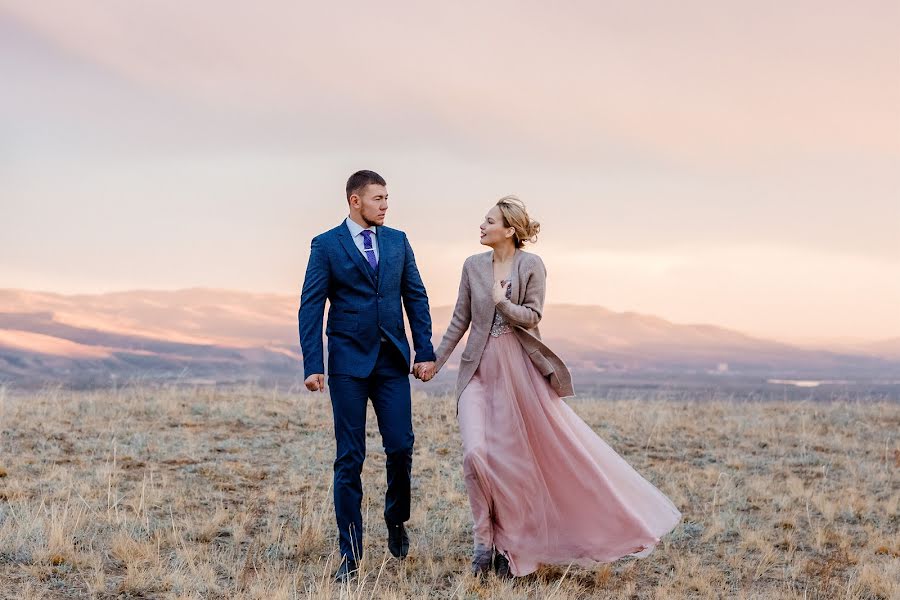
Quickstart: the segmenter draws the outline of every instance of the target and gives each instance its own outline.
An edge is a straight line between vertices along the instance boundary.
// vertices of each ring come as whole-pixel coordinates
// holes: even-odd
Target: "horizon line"
[[[749,333],[741,329],[710,322],[679,322],[657,314],[628,310],[614,310],[603,305],[572,302],[550,302],[549,306],[565,306],[591,308],[598,308],[617,315],[647,317],[662,320],[671,325],[686,327],[712,327],[738,334],[753,339],[780,343],[809,349],[832,344],[848,346],[875,344],[900,340],[900,331],[895,335],[888,335],[877,338],[846,337],[800,338],[790,340]],[[139,287],[89,292],[66,292],[37,289],[6,287],[0,287],[0,292],[23,292],[65,297],[84,296],[102,296],[135,293],[173,293],[199,291],[206,292],[218,292],[242,294],[257,296],[291,296],[289,292],[255,291],[237,288],[192,286],[188,287],[160,288]],[[431,310],[448,308],[452,310],[453,304],[431,304]],[[299,302],[299,291],[296,296]]]

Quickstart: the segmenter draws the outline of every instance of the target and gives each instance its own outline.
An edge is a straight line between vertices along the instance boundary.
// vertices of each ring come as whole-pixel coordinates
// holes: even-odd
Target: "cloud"
[[[290,2],[272,2],[259,6],[205,2],[179,3],[170,0],[151,3],[8,3],[7,10],[72,53],[100,65],[150,92],[256,119],[263,128],[283,127],[319,140],[380,137],[382,143],[438,135],[448,142],[467,140],[470,148],[507,152],[517,148],[547,158],[555,155],[615,158],[618,154],[688,163],[738,163],[847,149],[900,156],[900,141],[883,123],[898,119],[900,81],[894,60],[900,45],[888,24],[900,17],[890,3],[806,11],[799,5],[761,10],[701,3],[615,8],[593,4],[575,4],[566,11],[538,3],[460,3],[449,6],[412,3],[307,6]]]

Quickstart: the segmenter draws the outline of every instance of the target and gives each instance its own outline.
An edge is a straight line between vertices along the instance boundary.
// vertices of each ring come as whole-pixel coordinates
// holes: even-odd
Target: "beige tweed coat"
[[[546,270],[540,256],[517,249],[511,268],[511,299],[504,298],[500,303],[494,304],[492,289],[495,284],[493,268],[493,251],[470,256],[463,266],[457,302],[450,323],[436,352],[436,372],[441,369],[465,333],[469,330],[468,340],[461,358],[456,391],[457,399],[471,380],[478,367],[490,334],[495,308],[505,316],[529,357],[560,397],[574,396],[571,376],[563,361],[542,342],[538,326],[542,316],[545,294]]]

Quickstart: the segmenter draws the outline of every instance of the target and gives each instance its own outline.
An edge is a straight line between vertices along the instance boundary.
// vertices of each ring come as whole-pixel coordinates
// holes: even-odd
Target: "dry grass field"
[[[237,389],[128,387],[94,393],[51,390],[26,395],[0,390],[0,595],[18,600],[62,598],[558,598],[900,598],[900,405],[887,403],[750,403],[731,400],[659,401],[653,399],[572,401],[573,408],[608,442],[680,507],[685,519],[648,558],[624,560],[592,569],[549,567],[518,581],[476,580],[468,574],[470,522],[461,473],[461,452],[452,400],[415,397],[416,446],[410,559],[399,563],[386,553],[382,520],[384,459],[371,410],[366,471],[367,554],[357,583],[342,586],[331,582],[336,548],[330,485],[333,443],[328,395],[292,394],[251,387]]]

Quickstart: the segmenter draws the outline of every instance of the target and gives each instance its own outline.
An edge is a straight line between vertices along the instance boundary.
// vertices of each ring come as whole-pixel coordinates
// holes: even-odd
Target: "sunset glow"
[[[434,306],[454,303],[462,260],[482,250],[476,232],[484,212],[503,194],[518,193],[543,227],[536,247],[548,267],[548,303],[588,304],[655,315],[680,323],[709,323],[785,341],[869,341],[900,337],[900,5],[895,2],[689,3],[573,3],[564,7],[535,2],[338,4],[174,2],[35,2],[0,0],[0,130],[0,287],[73,293],[206,287],[299,295],[311,237],[339,223],[346,213],[343,183],[356,168],[375,169],[387,179],[391,198],[387,224],[407,231]]]

